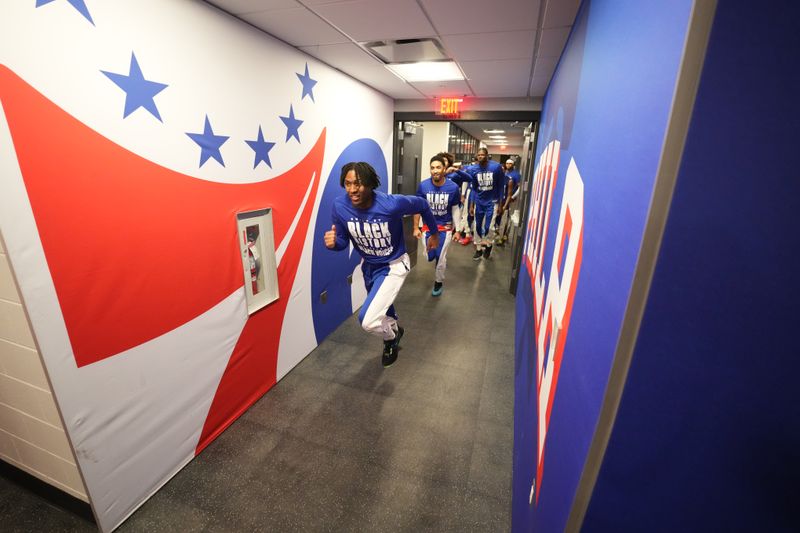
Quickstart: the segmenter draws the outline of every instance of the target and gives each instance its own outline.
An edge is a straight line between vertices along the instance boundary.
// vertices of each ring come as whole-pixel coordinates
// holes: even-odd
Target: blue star
[[[308,94],[314,102],[313,87],[316,85],[317,81],[310,78],[307,64],[306,62],[305,69],[305,73],[303,74],[296,73],[296,75],[302,83],[303,88],[302,92],[301,101]]]
[[[199,166],[201,167],[211,156],[220,163],[224,168],[225,165],[219,149],[229,138],[229,136],[214,135],[207,114],[205,120],[204,132],[202,134],[196,133],[186,133],[189,137],[201,147],[201,157]]]
[[[287,128],[287,132],[285,142],[288,142],[291,137],[295,137],[299,143],[300,142],[299,133],[298,129],[303,122],[302,120],[299,120],[294,117],[293,108],[290,104],[290,112],[288,117],[280,116],[280,119],[283,121]]]
[[[66,0],[93,25],[94,23],[92,18],[84,1],[85,0]],[[36,8],[37,8],[52,2],[53,0],[36,0]]]
[[[159,120],[163,122],[154,101],[154,96],[169,85],[145,80],[134,53],[132,53],[131,62],[128,75],[118,74],[100,70],[126,93],[125,109],[123,118],[125,118],[138,108],[143,107]]]
[[[271,162],[269,156],[269,151],[274,147],[275,143],[267,142],[264,139],[261,126],[259,126],[257,140],[249,141],[251,140],[245,140],[245,141],[255,153],[254,168],[263,160],[271,169]]]

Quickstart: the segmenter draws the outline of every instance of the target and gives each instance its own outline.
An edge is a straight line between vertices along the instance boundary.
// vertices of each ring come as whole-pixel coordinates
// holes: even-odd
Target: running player
[[[481,147],[476,154],[477,164],[468,166],[465,170],[471,177],[471,186],[475,208],[475,240],[476,250],[472,260],[478,261],[482,258],[488,259],[491,255],[494,233],[494,218],[496,214],[501,214],[504,206],[500,202],[506,178],[501,165],[488,159],[488,149]]]
[[[432,235],[438,234],[438,248],[428,251],[428,261],[436,261],[434,285],[432,291],[432,296],[441,296],[443,289],[443,282],[445,278],[446,260],[446,255],[450,244],[454,217],[457,212],[461,197],[459,186],[444,175],[448,167],[447,158],[441,155],[431,157],[430,164],[431,177],[420,183],[416,195],[427,200],[436,221],[436,228],[426,224],[420,230],[419,223],[420,215],[414,215],[414,235],[418,238],[424,235],[426,244]]]
[[[498,236],[495,242],[500,246],[504,246],[507,241],[509,222],[511,215],[510,205],[516,200],[519,190],[519,182],[521,177],[518,171],[514,169],[515,165],[515,161],[510,158],[505,162],[504,169],[508,181],[507,190],[505,194],[504,206],[503,210],[506,214],[502,221],[497,232]]]
[[[342,166],[340,182],[347,194],[335,199],[332,211],[332,228],[323,235],[326,248],[337,251],[346,249],[351,241],[363,259],[361,266],[365,285],[368,294],[359,314],[359,321],[365,331],[381,337],[384,342],[382,361],[384,368],[392,365],[397,358],[399,342],[405,331],[399,325],[393,303],[410,269],[410,262],[405,248],[401,218],[406,215],[421,214],[428,227],[435,227],[436,221],[427,202],[417,196],[389,195],[375,190],[381,183],[372,165],[364,162],[351,162]],[[428,239],[428,250],[435,250],[438,246],[438,233]]]

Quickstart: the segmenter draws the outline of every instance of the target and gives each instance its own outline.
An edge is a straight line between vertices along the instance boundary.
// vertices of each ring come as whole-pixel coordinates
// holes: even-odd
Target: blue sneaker
[[[443,284],[440,282],[435,282],[433,288],[432,292],[432,296],[439,296],[442,294],[443,290]]]

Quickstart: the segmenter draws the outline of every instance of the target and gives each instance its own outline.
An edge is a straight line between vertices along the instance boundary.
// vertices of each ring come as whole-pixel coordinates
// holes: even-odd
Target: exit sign
[[[459,118],[461,114],[460,104],[464,100],[461,98],[441,98],[438,103],[435,114],[455,118]]]

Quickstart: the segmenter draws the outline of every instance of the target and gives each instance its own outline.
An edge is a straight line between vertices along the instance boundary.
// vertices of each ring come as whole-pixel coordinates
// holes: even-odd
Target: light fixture
[[[489,129],[491,130],[484,129],[483,132],[485,133],[492,134],[505,133],[505,130],[493,129]]]
[[[492,139],[506,139],[508,138],[504,135],[489,135],[489,138]]]
[[[401,78],[408,82],[439,81],[463,80],[464,78],[457,64],[453,61],[421,61],[423,62],[405,63],[394,63],[385,65],[388,69]]]

